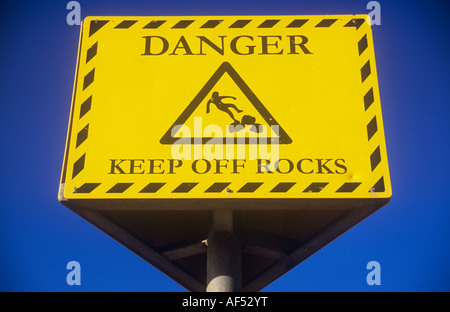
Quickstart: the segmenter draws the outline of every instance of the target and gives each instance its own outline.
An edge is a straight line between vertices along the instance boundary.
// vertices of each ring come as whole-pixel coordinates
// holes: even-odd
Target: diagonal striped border
[[[117,183],[106,192],[107,193],[121,193],[125,192],[128,188],[132,186],[135,183]]]
[[[173,26],[170,28],[174,29],[184,29],[186,28],[194,22],[196,20],[182,20],[178,22]]]
[[[223,22],[223,20],[210,20],[208,21],[201,26],[200,28],[214,28],[218,26],[219,24]]]
[[[153,20],[147,24],[142,28],[146,29],[156,29],[158,28],[166,22],[166,20]]]
[[[237,191],[239,193],[252,193],[256,191],[263,183],[261,182],[248,182]]]
[[[93,83],[95,75],[95,68],[93,68],[89,73],[85,75],[83,82],[83,91]]]
[[[278,182],[271,186],[270,193],[286,193],[291,192],[314,193],[320,193],[323,189],[329,185],[329,182],[314,182],[310,184],[301,192],[301,189],[293,190],[294,186],[299,182]],[[220,193],[225,192],[230,193],[234,192],[229,187],[233,182],[215,182],[201,192],[206,193]],[[136,183],[130,182],[120,182],[108,187],[105,193],[111,193],[120,194],[125,192]],[[175,187],[170,193],[190,193],[201,182],[182,182]],[[269,183],[259,182],[248,182],[241,186],[237,193],[254,193],[258,191],[261,186]],[[149,194],[158,192],[168,183],[164,182],[151,182],[141,189],[140,189],[139,193],[143,194],[147,193]],[[350,193],[356,190],[362,183],[360,182],[345,182],[336,189],[335,192],[342,193]],[[80,187],[75,189],[73,193],[89,193],[96,189],[102,183],[85,183]],[[384,190],[383,177],[369,191],[376,191],[380,192]]]
[[[314,182],[316,183],[312,183],[302,192],[307,193],[311,193],[309,192],[316,193],[321,192],[329,183],[327,182]]]
[[[341,187],[336,190],[337,193],[350,193],[356,190],[356,189],[360,184],[361,186],[361,182],[345,182]]]
[[[280,25],[281,19],[273,18],[268,18],[257,24],[253,24],[256,28],[269,29],[278,26],[285,28],[299,28],[303,26],[311,20],[307,18],[301,19],[294,19],[286,24],[284,25]],[[180,20],[170,21],[171,25],[167,26],[171,29],[186,29],[192,25],[197,20],[193,19],[182,19]],[[91,37],[104,27],[111,20],[91,20],[89,28],[89,37]],[[233,29],[241,29],[246,27],[254,21],[253,19],[245,18],[234,20],[231,24],[225,27]],[[312,19],[316,24],[312,27],[319,28],[328,28],[333,26],[339,20],[332,18],[323,18],[318,23],[316,19]],[[144,29],[157,29],[168,24],[168,20],[156,19],[157,20],[152,20],[144,25],[138,26]],[[123,20],[116,22],[112,29],[128,29],[134,26],[139,20]],[[198,26],[199,29],[208,29],[215,28],[222,24],[223,19],[210,19]],[[357,18],[352,18],[343,25],[343,27],[354,27],[357,31],[365,21],[365,19]],[[364,41],[361,42],[361,48],[364,44]]]
[[[81,187],[77,188],[74,189],[74,193],[90,193],[100,185],[102,184],[100,183],[84,183]]]
[[[77,148],[86,140],[88,136],[89,124],[87,124],[84,128],[79,131],[77,135],[76,148]]]
[[[325,18],[319,21],[313,19],[315,24],[311,24],[311,19],[305,18],[297,18],[282,25],[276,17],[253,23],[253,19],[238,18],[230,24],[223,25],[224,19],[211,19],[196,26],[200,29],[210,29],[218,27],[237,28],[244,28],[250,25],[260,29],[277,27],[294,28],[300,28],[307,24],[316,28],[329,28],[336,24],[337,19]],[[157,29],[164,26],[170,29],[186,29],[194,23],[196,19],[183,19],[176,21],[161,20],[153,20],[143,25],[136,25],[138,20],[127,19],[116,22],[108,29],[127,29],[140,26],[144,29]],[[205,189],[204,193],[220,193],[226,190],[232,192],[228,187],[232,182],[215,182]],[[298,182],[280,182],[271,188],[270,193],[289,193]],[[92,20],[89,25],[89,37],[94,35],[112,21],[108,20]],[[248,182],[239,188],[238,193],[254,193],[265,183],[260,182]],[[80,106],[79,119],[83,118],[92,109],[93,98],[91,93]],[[174,189],[171,193],[188,193],[197,186],[199,182],[183,182]],[[76,177],[85,167],[86,159],[86,152],[73,164],[72,178]],[[377,168],[381,161],[380,146],[377,146],[370,156],[370,163],[372,172]],[[138,192],[143,193],[156,193],[167,183],[163,182],[151,182]],[[378,133],[378,122],[375,115],[367,125],[368,142]],[[302,192],[319,193],[330,183],[324,182],[314,182],[307,186]],[[87,49],[85,63],[89,63],[98,54],[100,42],[96,41]],[[80,147],[88,139],[89,129],[89,123],[77,133],[76,148]],[[132,183],[117,183],[108,189],[107,193],[123,193],[134,184]],[[353,192],[362,183],[358,182],[346,182],[338,188],[335,192]],[[373,87],[370,87],[363,97],[364,107],[367,112],[374,101]],[[363,34],[357,45],[359,56],[365,56],[368,45],[367,34]],[[365,83],[372,73],[370,59],[361,68],[361,83]],[[83,91],[93,84],[95,77],[95,67],[83,77]],[[343,27],[351,27],[358,30],[366,20],[354,18],[344,22]],[[101,183],[85,183],[75,192],[80,193],[89,193],[98,187]],[[369,191],[381,192],[385,190],[384,177],[381,177]]]
[[[87,50],[86,63],[86,64],[97,54],[98,42],[96,42]]]
[[[274,193],[285,193],[289,191],[296,183],[297,182],[280,182],[269,192]]]
[[[232,182],[215,182],[217,183],[213,183],[209,188],[205,190],[205,193],[220,193],[226,189],[231,183]]]
[[[100,20],[96,19],[98,20],[93,20],[90,22],[89,33],[89,37],[90,37],[94,34],[109,22],[109,20]]]
[[[329,27],[333,25],[337,20],[338,19],[324,19],[318,23],[315,27]]]
[[[368,143],[372,140],[378,131],[379,130],[377,117],[375,114],[366,125]],[[370,155],[370,164],[371,172],[374,172],[382,160],[381,155],[381,150],[380,145],[377,145]],[[363,97],[364,108],[366,112],[371,112],[370,108],[374,101],[374,93],[373,86],[369,86],[371,87],[366,92]],[[363,86],[372,73],[371,65],[370,60],[367,60],[361,68],[360,73]],[[367,32],[360,39],[357,44],[358,52],[359,56],[369,57],[364,54],[368,47],[368,43]],[[385,192],[384,176],[381,176],[372,188],[370,188],[369,192]],[[362,18],[358,23],[354,23],[357,29],[365,22]],[[349,189],[350,186],[345,187],[343,185],[344,189]],[[342,192],[342,190],[338,192]]]
[[[171,192],[173,193],[187,193],[191,191],[198,183],[194,182],[189,182],[187,183],[182,183],[176,188]]]
[[[73,179],[83,170],[85,165],[86,153],[79,158],[75,162],[73,166],[72,176],[72,180]]]
[[[152,182],[154,183],[150,183],[143,188],[139,193],[155,193],[161,189],[166,183],[156,183]]]
[[[127,29],[134,25],[137,21],[138,20],[124,20],[114,27],[116,29]]]

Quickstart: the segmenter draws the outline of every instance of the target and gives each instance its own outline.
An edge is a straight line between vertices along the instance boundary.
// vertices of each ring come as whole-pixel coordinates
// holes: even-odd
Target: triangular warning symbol
[[[270,126],[277,126],[278,144],[291,144],[292,140],[274,118],[257,97],[232,66],[227,62],[223,62],[204,86],[187,107],[163,136],[160,141],[161,144],[175,144],[180,138],[172,136],[172,129],[176,129],[180,126],[186,123],[187,120],[213,89],[224,74],[227,73],[232,80],[239,88],[245,96],[265,121]],[[201,142],[201,144],[205,144],[211,140],[211,137],[204,137],[200,140],[196,140],[195,138],[191,138],[191,144],[197,144],[197,142]],[[268,143],[274,140],[270,138],[259,138],[260,143],[266,140]],[[249,145],[249,139],[244,142]]]

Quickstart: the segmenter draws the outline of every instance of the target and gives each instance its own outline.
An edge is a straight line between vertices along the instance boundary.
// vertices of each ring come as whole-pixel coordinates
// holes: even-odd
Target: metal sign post
[[[230,210],[221,210],[217,211],[213,211],[211,220],[210,229],[207,240],[207,292],[236,292],[241,291],[241,246],[239,238],[234,231],[233,220],[233,212]]]

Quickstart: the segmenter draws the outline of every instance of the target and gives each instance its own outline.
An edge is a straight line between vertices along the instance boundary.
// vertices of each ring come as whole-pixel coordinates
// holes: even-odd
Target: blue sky
[[[0,291],[185,291],[182,287],[102,232],[60,204],[57,199],[72,92],[79,33],[79,27],[66,24],[66,1],[2,1],[0,5],[1,26],[0,69],[0,133],[2,145],[0,156]],[[448,92],[450,69],[449,29],[446,14],[450,8],[448,1],[385,1],[379,1],[381,8],[381,25],[373,27],[376,60],[393,194],[391,202],[264,289],[268,291],[450,291],[450,247],[449,166],[447,162],[450,151],[450,97]],[[260,0],[242,1],[152,1],[81,1],[81,17],[96,15],[270,15],[350,14],[367,13],[365,1],[264,1]],[[66,264],[73,259],[81,264],[82,286],[68,286],[66,282]],[[381,286],[370,286],[366,284],[367,263],[373,260],[381,264]]]

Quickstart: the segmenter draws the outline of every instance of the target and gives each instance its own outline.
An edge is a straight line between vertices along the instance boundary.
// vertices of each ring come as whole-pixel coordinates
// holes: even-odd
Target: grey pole
[[[210,228],[207,239],[207,292],[237,292],[241,291],[241,245],[238,236],[234,233],[233,222],[233,212],[229,210],[212,211],[212,218]]]

